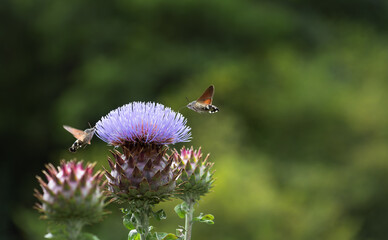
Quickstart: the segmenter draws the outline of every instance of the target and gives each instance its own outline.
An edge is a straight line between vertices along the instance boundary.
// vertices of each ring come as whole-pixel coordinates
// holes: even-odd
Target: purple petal
[[[186,126],[187,120],[179,113],[174,112],[171,108],[166,107],[160,104],[150,102],[146,103],[142,102],[133,102],[113,110],[96,123],[96,135],[101,139],[109,144],[116,146],[124,144],[128,142],[133,143],[155,144],[159,145],[172,144],[179,142],[188,142],[191,138],[190,127]]]

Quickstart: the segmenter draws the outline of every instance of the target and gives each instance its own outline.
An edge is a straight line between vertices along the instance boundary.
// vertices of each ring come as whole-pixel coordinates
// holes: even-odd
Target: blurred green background
[[[75,139],[61,127],[66,124],[79,128],[86,128],[114,108],[132,101],[156,101],[177,110],[187,104],[186,99],[194,100],[212,83],[216,88],[214,103],[221,111],[215,115],[199,114],[187,109],[180,110],[192,128],[193,141],[185,146],[202,147],[205,153],[209,152],[217,170],[214,191],[202,199],[196,211],[215,214],[216,225],[194,224],[193,239],[328,240],[365,239],[369,240],[388,239],[388,2],[383,0],[332,0],[324,1],[290,0],[261,1],[245,0],[174,0],[153,1],[132,0],[4,0],[0,5],[0,30],[1,126],[3,157],[0,162],[1,172],[0,239],[42,239],[47,225],[32,208],[35,201],[32,190],[39,187],[34,175],[40,175],[45,163],[74,158],[98,162],[98,168],[107,165],[108,146],[96,137],[93,144],[75,154],[66,151]],[[127,231],[122,225],[119,208],[126,205],[111,204],[109,209],[112,213],[103,222],[86,228],[103,239],[126,239]],[[167,211],[167,220],[152,223],[158,231],[174,232],[178,225],[185,224],[170,210],[179,200],[158,205]]]

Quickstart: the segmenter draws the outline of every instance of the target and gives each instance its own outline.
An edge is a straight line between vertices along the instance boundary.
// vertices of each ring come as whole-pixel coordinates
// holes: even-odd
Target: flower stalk
[[[67,239],[70,240],[77,240],[81,232],[82,228],[84,224],[82,221],[73,220],[75,221],[70,220],[66,222],[65,234]]]
[[[146,209],[139,209],[138,212],[134,213],[135,218],[137,223],[136,228],[137,231],[140,235],[140,239],[142,240],[146,240],[149,233],[149,214],[148,214]]]
[[[193,221],[194,208],[195,200],[191,199],[186,201],[187,207],[187,211],[185,215],[185,234],[184,239],[187,240],[191,240],[192,229]]]
[[[183,147],[180,152],[175,151],[174,158],[174,167],[175,167],[181,170],[181,174],[177,182],[178,187],[177,190],[176,197],[182,199],[183,203],[177,206],[176,210],[179,216],[183,217],[183,212],[185,219],[185,229],[184,240],[191,240],[192,228],[194,221],[206,222],[211,224],[214,222],[211,220],[205,218],[215,218],[211,215],[206,215],[204,220],[202,215],[193,219],[194,206],[200,198],[209,192],[214,181],[213,174],[215,173],[210,170],[214,163],[207,162],[209,154],[203,160],[202,157],[201,149],[195,150],[193,148],[187,149]]]

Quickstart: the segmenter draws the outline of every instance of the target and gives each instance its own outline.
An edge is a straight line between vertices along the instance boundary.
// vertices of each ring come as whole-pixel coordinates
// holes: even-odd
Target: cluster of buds
[[[43,171],[47,178],[47,182],[37,177],[44,193],[36,191],[35,196],[39,199],[38,210],[43,213],[43,217],[55,222],[67,224],[69,232],[73,232],[75,237],[79,232],[68,222],[79,223],[81,229],[83,224],[99,221],[104,214],[105,200],[102,190],[105,184],[101,184],[101,177],[105,174],[107,181],[107,193],[113,200],[129,203],[130,220],[135,218],[136,231],[142,239],[148,239],[149,230],[148,219],[152,214],[152,206],[173,196],[180,198],[189,204],[190,208],[188,212],[190,227],[192,223],[193,204],[202,196],[209,192],[214,181],[211,168],[214,164],[207,162],[208,156],[202,160],[201,149],[195,150],[183,147],[179,153],[174,149],[171,154],[167,154],[169,144],[174,144],[180,142],[187,142],[191,139],[190,127],[186,126],[187,121],[183,116],[160,104],[138,102],[134,102],[118,108],[112,111],[96,123],[96,135],[102,140],[116,148],[121,148],[121,152],[115,149],[111,151],[113,158],[108,157],[110,170],[105,170],[104,174],[99,172],[93,175],[93,164],[88,164],[84,168],[82,162],[73,161],[67,162],[62,161],[60,167],[56,168],[51,164],[47,165],[47,172]]]
[[[44,218],[54,222],[62,223],[70,221],[79,221],[85,224],[99,221],[104,214],[105,198],[102,193],[103,185],[101,182],[102,173],[98,172],[93,175],[94,164],[87,164],[85,168],[82,162],[69,161],[69,162],[62,161],[57,169],[51,164],[46,165],[47,171],[43,171],[47,179],[47,182],[38,176],[37,178],[44,193],[41,193],[35,189],[35,195],[41,203],[37,203],[36,208],[42,213]]]

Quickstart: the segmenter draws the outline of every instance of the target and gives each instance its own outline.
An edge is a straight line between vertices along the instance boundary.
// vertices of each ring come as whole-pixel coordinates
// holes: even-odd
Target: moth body
[[[214,105],[212,105],[212,103],[214,92],[214,87],[215,86],[211,85],[205,91],[196,101],[193,101],[188,104],[187,107],[188,108],[196,112],[201,113],[209,112],[210,113],[215,113],[219,111],[219,109]]]
[[[93,138],[95,130],[95,127],[84,130],[84,131],[77,129],[64,125],[63,127],[68,131],[77,139],[72,145],[69,149],[70,152],[76,152],[79,148],[84,147],[91,144],[91,139]]]
[[[200,113],[204,113],[208,112],[211,113],[215,113],[219,111],[219,110],[215,105],[209,104],[202,104],[196,101],[193,101],[187,105],[188,108],[196,112]]]

